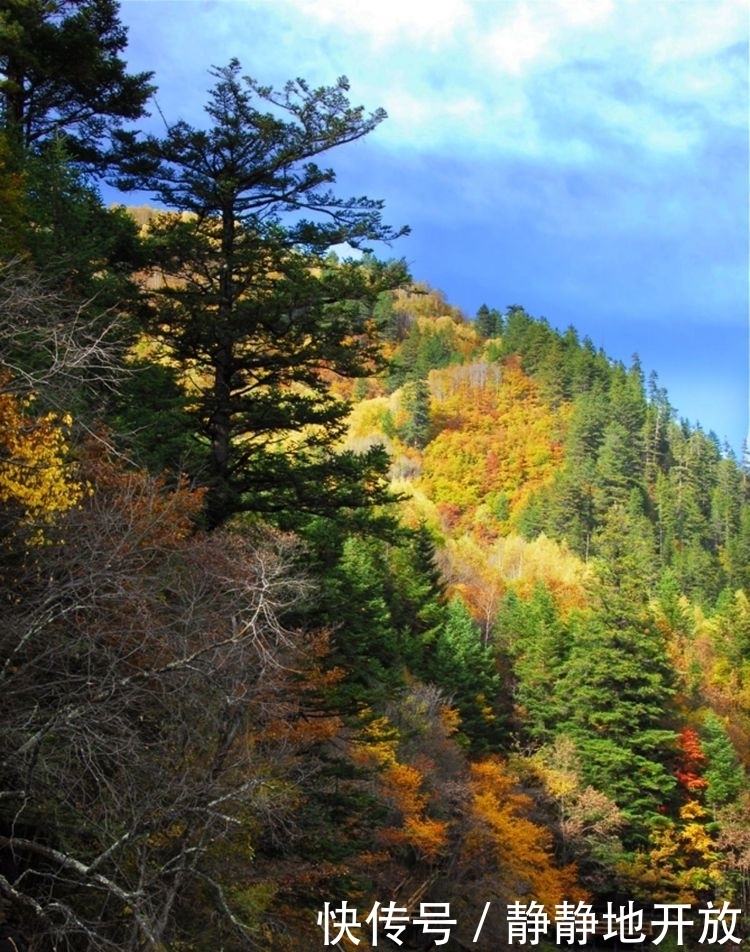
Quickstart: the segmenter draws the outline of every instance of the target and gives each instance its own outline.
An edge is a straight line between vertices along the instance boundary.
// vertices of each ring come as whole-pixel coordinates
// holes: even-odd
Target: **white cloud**
[[[610,19],[615,9],[612,0],[557,0],[556,5],[562,17],[574,25],[587,26],[601,25]]]
[[[662,13],[661,20],[668,29],[652,46],[651,61],[656,66],[677,62],[683,63],[710,56],[743,38],[747,41],[750,8],[745,0],[724,0],[717,3],[679,3],[674,11],[663,5],[656,4],[656,9]]]
[[[490,32],[486,39],[486,55],[500,71],[519,76],[531,65],[540,60],[546,53],[551,41],[551,32],[542,25],[538,18],[533,17],[524,3],[518,9],[510,22]]]
[[[209,7],[195,3],[189,31],[180,34],[178,57],[193,70],[201,55],[216,61],[215,48],[239,57],[251,73],[264,81],[280,82],[291,76],[304,75],[312,84],[329,83],[342,73],[350,77],[353,101],[386,108],[390,118],[374,133],[377,144],[403,154],[454,150],[468,157],[526,157],[579,168],[603,157],[614,142],[656,158],[682,155],[711,138],[717,126],[747,127],[747,67],[736,47],[747,40],[747,0],[574,0],[434,0],[430,6],[417,0],[220,0]],[[172,32],[188,20],[167,16],[177,4],[152,0],[148,4],[125,0],[124,6],[164,10],[162,17]],[[201,48],[190,49],[191,35],[201,36]]]
[[[437,0],[429,5],[415,0],[336,0],[285,0],[286,5],[294,8],[298,15],[306,17],[329,28],[368,37],[373,44],[377,46],[408,41],[436,46],[450,38],[458,27],[472,17],[471,4],[466,0]]]

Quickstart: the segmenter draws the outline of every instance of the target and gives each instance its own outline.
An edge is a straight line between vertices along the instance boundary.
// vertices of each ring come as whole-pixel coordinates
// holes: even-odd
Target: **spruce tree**
[[[568,664],[556,690],[562,713],[559,729],[574,739],[584,761],[586,780],[615,801],[631,822],[631,843],[644,835],[649,822],[667,803],[675,783],[670,768],[676,736],[672,728],[671,699],[675,693],[674,671],[668,658],[664,636],[643,601],[655,574],[653,547],[644,535],[642,521],[622,507],[615,507],[609,514],[605,528],[597,535],[597,577],[591,615],[581,616],[573,634]]]

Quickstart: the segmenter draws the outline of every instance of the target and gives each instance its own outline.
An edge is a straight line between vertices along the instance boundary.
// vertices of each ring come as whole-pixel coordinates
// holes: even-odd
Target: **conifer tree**
[[[121,55],[127,43],[127,32],[119,20],[119,3],[113,0],[4,0],[0,14],[0,123],[19,150],[36,150],[41,143],[63,136],[75,159],[101,170],[108,162],[109,138],[125,121],[140,119],[153,89],[150,72],[130,74]]]
[[[461,733],[464,744],[475,751],[496,750],[502,739],[503,729],[498,702],[500,680],[492,648],[482,643],[479,630],[460,597],[455,597],[449,601],[444,629],[437,636],[435,655],[432,667],[435,684],[452,695],[452,702],[461,717]]]
[[[407,382],[404,386],[402,396],[402,408],[408,415],[407,420],[401,428],[401,437],[407,445],[422,449],[428,441],[430,420],[430,392],[429,385],[423,377]]]
[[[535,743],[548,743],[555,736],[560,718],[562,702],[555,689],[558,680],[563,676],[570,649],[570,636],[567,625],[561,619],[553,598],[545,586],[538,583],[528,601],[521,600],[513,591],[506,596],[498,618],[498,629],[512,659],[515,684],[514,695],[520,732]]]
[[[482,304],[477,311],[475,324],[477,333],[484,339],[494,338],[501,334],[503,325],[502,317],[498,311],[494,308],[490,309],[486,304]]]
[[[381,447],[361,455],[335,452],[335,443],[342,434],[349,404],[331,395],[327,375],[359,376],[371,373],[378,360],[370,316],[380,293],[405,281],[403,264],[381,265],[372,258],[340,262],[327,257],[331,246],[346,242],[358,248],[368,241],[389,241],[404,233],[382,223],[380,202],[364,198],[340,199],[330,189],[336,174],[317,165],[317,158],[372,131],[385,118],[382,109],[369,115],[348,103],[348,82],[342,77],[335,86],[312,89],[302,80],[288,83],[280,93],[243,76],[237,60],[213,72],[216,81],[207,106],[209,129],[196,129],[181,121],[170,127],[165,139],[124,137],[122,186],[148,189],[173,212],[152,223],[153,268],[164,278],[153,297],[152,333],[161,340],[169,355],[197,384],[195,423],[209,450],[209,523],[214,527],[239,510],[273,513],[329,511],[386,498],[382,478],[386,462]]]
[[[705,776],[707,783],[706,799],[714,811],[733,802],[744,789],[746,778],[724,724],[720,718],[712,712],[708,712],[702,725],[703,749],[706,755],[707,765]]]
[[[591,618],[581,617],[574,630],[569,660],[558,686],[558,696],[563,712],[559,728],[573,738],[579,748],[587,781],[614,800],[632,824],[629,834],[631,838],[642,836],[650,818],[656,815],[668,800],[675,783],[669,766],[676,742],[670,716],[671,699],[675,693],[673,669],[669,662],[663,635],[642,602],[652,568],[650,548],[646,540],[639,549],[634,543],[640,536],[638,521],[623,508],[614,508],[597,542],[599,553],[597,589]]]

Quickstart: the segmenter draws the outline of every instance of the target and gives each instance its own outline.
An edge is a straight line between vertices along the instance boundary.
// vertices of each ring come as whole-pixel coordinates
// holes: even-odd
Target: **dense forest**
[[[750,468],[715,437],[679,418],[656,374],[610,357],[571,327],[562,332],[515,305],[464,314],[435,289],[413,281],[403,261],[379,255],[409,229],[387,225],[377,199],[340,197],[328,156],[370,133],[386,116],[350,104],[347,80],[316,89],[297,79],[278,91],[245,76],[237,60],[213,70],[201,128],[177,121],[160,137],[138,131],[154,89],[154,76],[126,71],[126,39],[115,0],[7,0],[0,9],[0,637],[0,929],[32,952],[196,952],[390,947],[454,950],[606,943],[590,922],[605,917],[613,938],[634,943],[623,909],[683,911],[690,924],[656,936],[663,948],[732,944],[747,933],[750,866]],[[104,184],[120,188],[121,204],[104,203]]]

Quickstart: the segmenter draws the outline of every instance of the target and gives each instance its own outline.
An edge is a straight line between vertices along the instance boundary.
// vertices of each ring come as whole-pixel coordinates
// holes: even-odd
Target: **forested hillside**
[[[113,0],[8,3],[0,14],[0,558],[4,620],[0,626],[0,927],[34,952],[196,952],[390,947],[495,950],[509,948],[509,905],[521,916],[543,906],[551,921],[538,946],[589,938],[586,914],[638,903],[692,906],[682,945],[697,948],[747,934],[750,868],[750,468],[712,435],[681,420],[655,374],[605,354],[571,327],[562,332],[515,304],[464,314],[382,252],[408,229],[386,225],[380,201],[338,195],[327,155],[370,133],[385,117],[350,104],[346,80],[317,90],[298,80],[277,91],[245,77],[236,60],[214,71],[203,128],[176,121],[162,138],[138,133],[154,77],[126,72],[125,37]],[[118,183],[123,203],[109,206],[100,196],[104,182]]]

